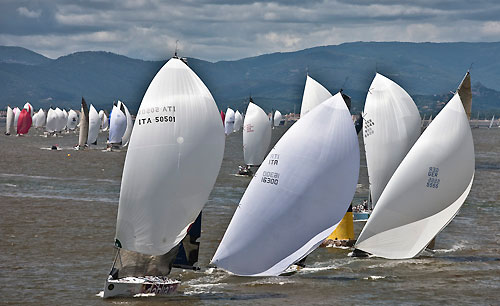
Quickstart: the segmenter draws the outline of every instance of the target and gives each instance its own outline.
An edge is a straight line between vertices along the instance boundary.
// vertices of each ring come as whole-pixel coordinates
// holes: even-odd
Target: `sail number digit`
[[[279,173],[268,171],[263,171],[263,176],[262,174],[261,182],[266,183],[277,185],[278,185],[279,181]]]
[[[428,174],[428,178],[427,182],[426,187],[431,188],[435,188],[437,189],[439,187],[440,179],[438,178],[439,168],[435,167],[429,167]]]
[[[155,121],[158,123],[159,122],[175,122],[175,116],[168,116],[167,115],[163,116],[155,117]]]

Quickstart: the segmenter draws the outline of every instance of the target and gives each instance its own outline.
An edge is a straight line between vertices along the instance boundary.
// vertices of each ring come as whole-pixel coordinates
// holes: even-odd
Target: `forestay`
[[[308,74],[307,76],[303,95],[300,114],[300,118],[302,118],[315,107],[326,100],[332,96],[330,92],[318,82],[312,78]]]
[[[457,93],[436,117],[420,137],[399,166],[385,188],[374,210],[356,243],[356,248],[377,256],[393,259],[412,258],[419,254],[427,245],[454,217],[465,200],[470,190],[474,175],[475,166],[473,140],[466,114]]]
[[[360,160],[358,140],[350,114],[340,94],[338,94],[319,105],[304,118],[296,122],[283,136],[267,156],[250,183],[212,260],[214,264],[235,274],[249,276],[267,276],[280,274],[288,267],[313,251],[336,227],[346,213],[354,194],[358,178]]]
[[[244,161],[246,165],[259,166],[265,157],[271,141],[271,126],[267,115],[260,107],[253,103],[249,102],[244,121],[243,134],[243,143]]]
[[[216,104],[208,89],[194,72],[178,58],[171,58],[161,69],[151,82],[144,96],[136,118],[127,153],[123,172],[117,221],[116,245],[131,251],[152,255],[163,255],[174,247],[184,238],[190,224],[194,222],[206,202],[216,180],[222,161],[224,149],[224,130]],[[115,108],[111,116],[120,111]]]
[[[363,117],[364,117],[363,134],[372,201],[375,206],[389,179],[420,135],[421,127],[421,121],[419,112],[414,102],[407,92],[396,83],[382,75],[377,73],[370,86],[366,99]]]

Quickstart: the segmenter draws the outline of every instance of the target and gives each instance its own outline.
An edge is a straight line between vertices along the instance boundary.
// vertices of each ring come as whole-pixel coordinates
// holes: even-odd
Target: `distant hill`
[[[473,112],[500,111],[500,43],[412,43],[390,42],[358,42],[331,46],[317,47],[294,52],[268,54],[234,61],[221,61],[214,63],[192,58],[188,58],[190,66],[208,86],[221,109],[229,106],[244,111],[250,94],[265,110],[279,109],[283,112],[299,111],[304,85],[306,72],[334,93],[343,88],[353,99],[353,113],[362,110],[366,93],[376,71],[394,80],[409,92],[423,112],[436,113],[442,106],[443,99],[456,88],[467,70],[472,66],[471,74],[473,83]],[[53,105],[78,108],[81,95],[99,108],[109,109],[113,100],[121,99],[128,105],[132,112],[136,111],[149,83],[165,61],[144,61],[106,52],[78,52],[53,60],[21,47],[0,47],[0,107],[4,108],[7,104],[22,105],[27,99],[37,108]]]

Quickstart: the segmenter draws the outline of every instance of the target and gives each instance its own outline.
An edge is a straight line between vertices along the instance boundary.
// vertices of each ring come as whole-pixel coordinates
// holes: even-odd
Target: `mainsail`
[[[378,203],[358,239],[355,248],[378,256],[393,259],[411,258],[417,256],[426,246],[455,216],[465,200],[469,192],[473,181],[475,164],[473,140],[468,120],[459,96],[457,93],[434,119],[410,150],[393,175],[379,199]]]
[[[233,109],[229,108],[227,108],[225,118],[225,125],[224,123],[225,129],[225,134],[228,135],[232,133],[234,129],[235,121],[235,113]]]
[[[250,183],[212,260],[213,264],[238,275],[257,276],[278,275],[291,265],[308,255],[332,232],[343,217],[354,195],[358,178],[360,160],[358,139],[348,110],[340,93],[318,106],[289,129],[267,156]],[[252,114],[248,111],[247,117]]]
[[[269,123],[269,118],[262,108],[253,103],[251,97],[245,116],[243,130],[243,143],[244,161],[246,165],[255,166],[259,166],[265,157],[271,141],[271,126]]]
[[[89,111],[89,123],[87,145],[94,144],[97,142],[98,133],[99,135],[100,121],[99,116],[97,111],[91,103]]]
[[[332,96],[330,92],[318,82],[312,78],[307,74],[306,81],[302,101],[301,109],[300,114],[300,118],[302,118],[310,111],[315,107]]]
[[[13,111],[11,107],[9,106],[7,106],[6,123],[6,130],[5,134],[9,136],[12,132],[14,128],[14,118],[15,116]]]
[[[82,148],[87,144],[89,128],[89,111],[86,102],[82,96],[81,108],[80,123],[80,129],[78,147]]]
[[[420,135],[420,114],[414,102],[407,92],[397,84],[383,75],[377,73],[370,86],[366,99],[363,116],[364,120],[363,133],[371,195],[373,206],[376,204],[386,185],[396,169]]]

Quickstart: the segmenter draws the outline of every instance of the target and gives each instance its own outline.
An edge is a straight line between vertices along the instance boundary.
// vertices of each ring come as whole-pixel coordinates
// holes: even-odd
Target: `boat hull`
[[[103,298],[122,297],[133,297],[139,295],[154,296],[171,294],[176,291],[181,281],[166,278],[152,277],[145,276],[147,277],[131,277],[116,279],[111,279],[111,277],[106,280],[104,289]]]

